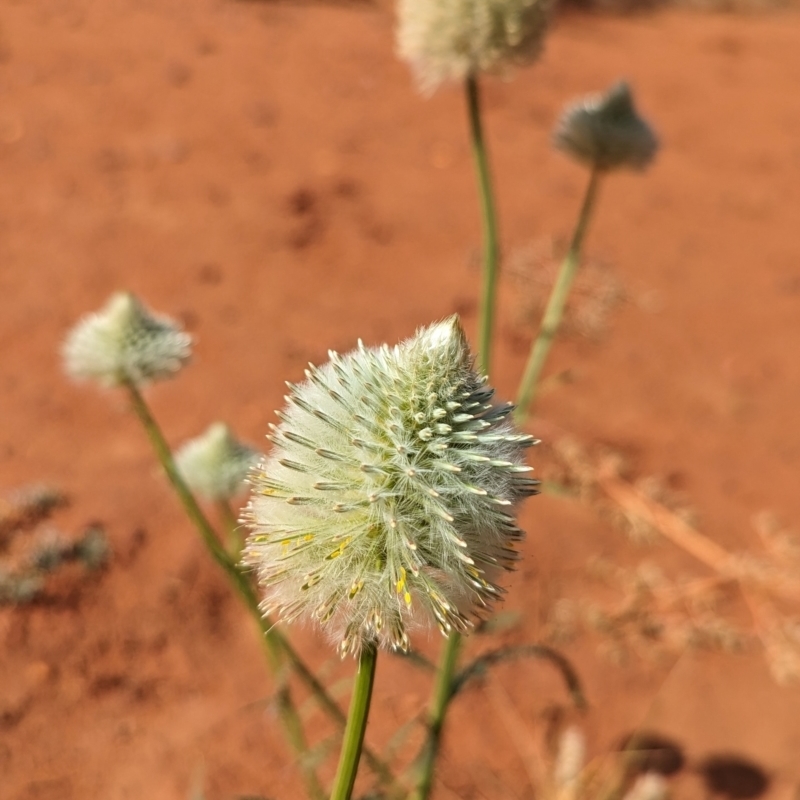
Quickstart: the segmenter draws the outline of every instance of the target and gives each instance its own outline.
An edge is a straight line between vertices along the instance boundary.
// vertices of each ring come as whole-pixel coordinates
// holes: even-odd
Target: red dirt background
[[[105,573],[58,582],[46,602],[0,610],[0,797],[15,800],[86,798],[187,798],[201,786],[209,799],[254,795],[300,798],[302,786],[269,704],[270,689],[255,632],[183,518],[121,396],[70,385],[59,367],[59,343],[73,322],[122,287],[135,291],[155,308],[180,317],[197,337],[196,359],[179,380],[153,388],[148,397],[175,445],[222,418],[251,442],[260,442],[288,380],[299,380],[307,360],[321,363],[328,349],[397,340],[457,309],[473,338],[476,324],[478,217],[461,94],[453,88],[423,100],[393,53],[391,13],[375,8],[179,0],[6,0],[0,7],[0,386],[0,487],[47,481],[64,489],[73,501],[54,521],[71,534],[93,519],[106,525],[114,554]],[[551,127],[565,101],[627,76],[664,146],[647,175],[614,175],[605,182],[586,253],[610,262],[628,297],[599,342],[566,337],[556,345],[548,374],[569,368],[574,380],[543,395],[537,414],[552,427],[624,449],[641,474],[662,473],[690,497],[705,532],[729,547],[756,547],[750,517],[765,507],[800,525],[800,425],[800,14],[722,15],[664,11],[625,18],[571,15],[558,19],[541,62],[505,80],[486,80],[486,116],[507,254],[547,234],[568,235],[587,175],[548,146]],[[581,638],[565,647],[585,682],[592,709],[587,722],[592,754],[600,754],[641,721],[681,741],[692,764],[713,751],[737,752],[761,763],[773,778],[771,797],[790,797],[800,778],[800,690],[775,686],[757,649],[739,656],[687,653],[670,665],[636,660],[617,667],[598,655],[595,640]],[[437,798],[532,798],[519,736],[505,729],[495,702],[504,692],[530,732],[546,704],[566,698],[546,665],[503,667],[459,704],[449,719]],[[639,559],[619,532],[578,503],[543,495],[528,502],[522,517],[529,533],[522,568],[512,576],[507,608],[524,612],[524,623],[502,641],[536,639],[543,581],[570,597],[584,592],[583,564],[593,555]],[[429,679],[389,656],[379,668],[371,743],[378,748],[427,702]],[[512,396],[532,331],[515,321],[516,289],[503,284],[493,381],[503,396]],[[315,666],[329,660],[329,648],[309,632],[297,631],[297,645]],[[352,665],[330,662],[324,672],[345,702]],[[676,797],[702,797],[703,787],[689,768],[675,782]],[[699,575],[703,571],[665,545],[654,556]],[[441,643],[433,634],[421,647],[433,657]],[[320,712],[307,708],[313,728],[320,729]]]

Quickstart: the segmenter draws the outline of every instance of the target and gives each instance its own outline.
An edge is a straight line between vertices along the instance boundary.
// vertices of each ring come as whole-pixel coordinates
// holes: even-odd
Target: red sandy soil
[[[300,777],[277,726],[256,633],[180,513],[122,396],[70,385],[61,372],[58,347],[68,327],[119,288],[130,288],[155,308],[180,317],[197,337],[196,359],[179,380],[154,388],[148,396],[175,445],[222,417],[251,442],[260,442],[289,381],[332,348],[399,340],[421,325],[459,310],[472,337],[476,326],[478,215],[461,92],[449,88],[426,100],[416,94],[406,67],[394,58],[391,13],[371,8],[179,0],[6,0],[0,8],[0,386],[0,484],[7,489],[45,480],[66,490],[73,502],[53,522],[71,534],[93,519],[106,525],[114,555],[105,573],[57,582],[47,602],[0,610],[0,795],[4,800],[185,798],[202,786],[210,799],[259,794],[284,800],[302,797]],[[624,18],[573,16],[559,19],[539,64],[485,84],[488,130],[507,254],[547,235],[567,236],[585,184],[586,173],[549,148],[550,130],[564,101],[626,76],[664,146],[649,174],[609,177],[588,240],[588,254],[609,262],[628,296],[599,342],[566,337],[556,347],[547,373],[571,369],[573,382],[544,394],[536,412],[550,427],[622,449],[640,473],[665,475],[690,498],[705,533],[730,547],[757,547],[750,517],[765,507],[800,526],[800,425],[800,14],[740,16],[669,11]],[[800,778],[800,690],[775,686],[757,649],[738,656],[689,652],[672,663],[609,664],[585,636],[565,647],[587,686],[591,753],[600,754],[641,721],[681,741],[692,764],[718,750],[743,754],[763,765],[773,778],[771,797],[789,797]],[[437,798],[533,798],[524,753],[543,708],[566,697],[551,668],[535,663],[501,669],[459,703],[449,719]],[[501,641],[535,640],[544,584],[572,598],[586,591],[582,565],[593,555],[639,560],[617,529],[575,501],[543,496],[528,501],[522,519],[530,534],[505,607],[524,612],[524,623]],[[389,656],[380,664],[370,741],[377,749],[428,701],[429,677]],[[518,299],[507,281],[502,292],[494,382],[503,396],[512,396],[532,331],[517,322]],[[297,646],[346,700],[351,664],[331,661],[328,645],[308,631],[295,631]],[[674,787],[678,798],[704,796],[698,778],[686,769]],[[690,574],[704,571],[665,545],[654,556]],[[506,697],[522,725],[509,731],[497,703]],[[311,704],[306,709],[316,742],[328,726]],[[437,633],[420,644],[434,658],[441,643]]]

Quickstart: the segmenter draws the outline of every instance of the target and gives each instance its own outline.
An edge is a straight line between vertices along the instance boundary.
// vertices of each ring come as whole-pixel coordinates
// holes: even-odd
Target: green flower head
[[[84,318],[69,332],[63,347],[64,366],[68,375],[77,380],[94,380],[104,385],[118,385],[127,381],[139,385],[173,376],[188,360],[191,354],[191,338],[171,319],[152,313],[131,293],[118,293],[113,295],[103,309]]]
[[[176,466],[190,489],[200,496],[208,500],[229,500],[242,490],[251,467],[258,461],[260,455],[257,451],[238,441],[224,423],[219,422],[211,425],[206,432],[183,445],[175,456]]]
[[[658,141],[650,126],[636,113],[629,85],[624,82],[619,82],[603,95],[594,95],[583,99],[567,107],[556,128],[553,138],[554,146],[577,160],[601,171],[606,171],[622,167],[642,170],[653,160],[658,148]]]
[[[286,406],[272,432],[273,451],[252,472],[253,494],[243,520],[251,528],[244,560],[256,570],[265,592],[263,610],[283,621],[307,619],[325,628],[342,653],[358,653],[366,643],[407,650],[409,627],[435,621],[443,634],[469,629],[473,617],[502,593],[494,582],[502,568],[511,568],[517,556],[514,545],[523,536],[513,516],[517,502],[537,489],[523,461],[524,449],[536,441],[514,429],[509,417],[512,405],[492,403],[493,391],[474,370],[466,339],[456,316],[426,328],[395,347],[363,347],[343,356],[331,352],[327,365],[307,370],[305,383],[291,387]]]

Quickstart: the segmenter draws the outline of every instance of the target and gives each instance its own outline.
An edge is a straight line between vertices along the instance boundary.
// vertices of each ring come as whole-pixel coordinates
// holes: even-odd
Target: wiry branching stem
[[[559,671],[576,709],[583,710],[587,709],[587,703],[578,674],[568,659],[562,654],[550,647],[538,644],[527,645],[502,647],[485,653],[477,658],[457,675],[452,685],[452,693],[453,697],[463,690],[470,681],[486,673],[489,667],[508,660],[529,657],[537,658],[549,661]]]
[[[137,386],[131,382],[125,382],[133,407],[147,434],[170,483],[176,492],[190,520],[195,526],[212,557],[224,572],[258,625],[263,639],[271,672],[285,685],[279,689],[278,696],[282,718],[293,739],[292,745],[301,754],[306,748],[299,717],[286,690],[281,655],[311,692],[324,711],[339,725],[345,726],[346,718],[342,710],[303,661],[286,638],[262,615],[256,593],[247,577],[238,566],[236,558],[225,550],[192,493],[177,470],[171,451],[158,425]],[[388,766],[371,751],[365,750],[364,755],[370,767],[384,783],[391,784],[394,779]],[[322,790],[317,781],[317,788],[311,796],[322,797]],[[235,519],[228,506],[229,522]]]
[[[521,424],[525,417],[528,409],[535,397],[537,385],[554,339],[562,320],[567,298],[580,262],[581,248],[596,197],[600,174],[595,168],[591,174],[590,179],[568,252],[562,263],[546,307],[539,332],[532,345],[521,383],[517,399],[515,417],[517,422]]]

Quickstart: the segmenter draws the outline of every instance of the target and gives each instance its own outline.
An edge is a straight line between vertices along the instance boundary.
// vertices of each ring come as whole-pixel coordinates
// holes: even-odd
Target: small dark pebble
[[[766,772],[758,765],[742,757],[734,755],[712,755],[703,760],[698,767],[698,771],[702,777],[709,792],[736,800],[746,800],[763,795],[769,787],[770,779]]]

